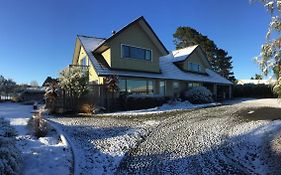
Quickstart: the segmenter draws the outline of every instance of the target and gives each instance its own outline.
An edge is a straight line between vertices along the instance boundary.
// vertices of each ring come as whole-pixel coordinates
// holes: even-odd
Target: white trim
[[[123,59],[131,59],[135,60],[148,61],[153,62],[153,50],[151,49],[146,48],[142,47],[140,47],[128,44],[122,44],[121,42],[120,48],[121,52],[119,53],[121,53],[120,58]],[[151,59],[149,60],[145,59],[141,59],[128,57],[123,57],[123,51],[122,46],[126,46],[130,47],[137,48],[145,50],[149,50],[151,53]]]

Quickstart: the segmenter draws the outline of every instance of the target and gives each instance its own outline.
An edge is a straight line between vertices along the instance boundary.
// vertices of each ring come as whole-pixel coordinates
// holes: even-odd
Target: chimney
[[[116,31],[114,29],[112,32],[112,35],[115,35],[116,33]]]

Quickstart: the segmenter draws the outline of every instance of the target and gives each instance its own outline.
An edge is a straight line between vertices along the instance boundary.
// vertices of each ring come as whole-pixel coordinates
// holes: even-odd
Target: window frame
[[[127,44],[121,44],[121,50],[120,48],[121,52],[120,51],[121,55],[121,58],[124,59],[130,59],[144,61],[148,61],[152,62],[153,60],[153,50],[151,49],[146,48],[142,47],[135,46]],[[143,59],[131,57],[130,51],[130,47],[131,48],[141,49],[144,50],[144,57]],[[129,56],[127,57],[123,56],[123,46],[129,47]],[[150,51],[150,59],[146,59],[147,50],[148,51]]]

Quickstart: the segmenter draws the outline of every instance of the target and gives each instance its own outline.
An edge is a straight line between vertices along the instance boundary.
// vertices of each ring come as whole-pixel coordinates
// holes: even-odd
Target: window
[[[200,72],[201,70],[201,66],[198,64],[192,63],[188,63],[188,70],[196,72]]]
[[[202,83],[190,82],[188,84],[188,88],[196,87],[201,86],[202,86]]]
[[[159,95],[164,96],[165,96],[165,81],[160,81],[160,84]]]
[[[154,93],[153,88],[153,82],[150,80],[148,80],[147,83],[147,93],[149,94],[153,94]]]
[[[122,47],[122,58],[131,58],[143,60],[147,60],[150,61],[152,56],[151,51],[151,50],[140,48],[124,45],[121,45]]]
[[[153,94],[154,92],[154,88],[153,83],[155,83],[151,80],[144,80],[126,79],[119,79],[119,88],[121,93],[127,92],[129,94]]]
[[[87,58],[85,57],[83,57],[80,61],[80,65],[84,66],[88,66],[87,62]]]
[[[126,92],[126,80],[122,79],[121,78],[118,82],[119,91],[122,92]]]
[[[144,80],[127,80],[127,92],[131,94],[146,94],[147,92],[147,82]]]

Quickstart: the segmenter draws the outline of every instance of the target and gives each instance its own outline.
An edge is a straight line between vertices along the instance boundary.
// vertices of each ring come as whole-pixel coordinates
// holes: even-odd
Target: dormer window
[[[151,52],[152,52],[151,50],[147,49],[141,48],[125,45],[122,44],[121,46],[122,50],[121,56],[123,57],[121,58],[130,58],[144,60],[150,61],[152,56]]]
[[[188,63],[188,70],[191,71],[196,72],[200,72],[201,70],[201,66],[198,64],[192,63]]]

